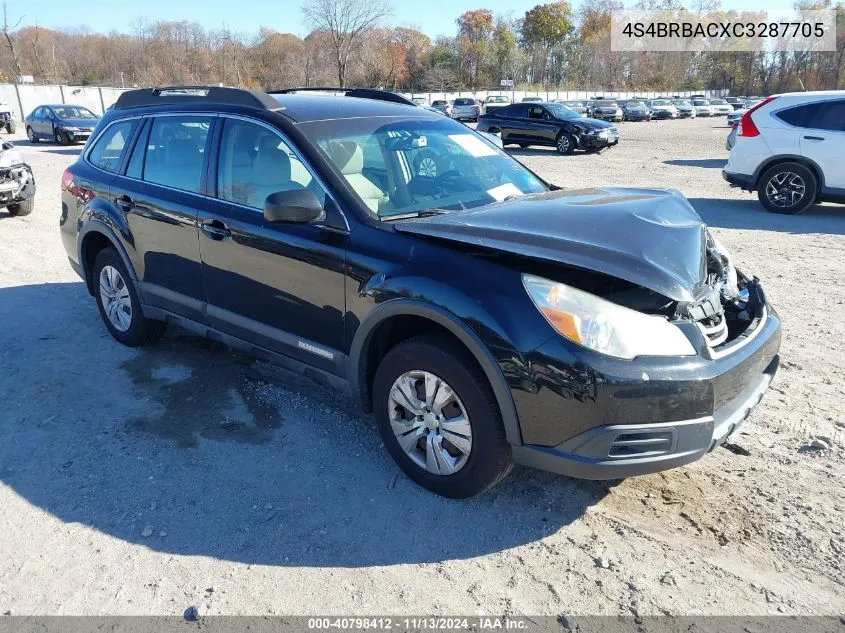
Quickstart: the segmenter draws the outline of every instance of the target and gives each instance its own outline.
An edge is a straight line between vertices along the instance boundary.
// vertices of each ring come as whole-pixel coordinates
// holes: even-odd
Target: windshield
[[[679,100],[674,100],[672,103],[677,106],[689,106],[691,105],[689,101],[681,99],[677,99]]]
[[[651,101],[651,105],[654,106],[666,106],[673,105],[667,100],[658,100],[660,99]]]
[[[415,119],[387,117],[380,118],[343,119],[303,123],[298,126],[324,153],[350,188],[372,212],[383,218],[434,209],[456,210],[481,206],[515,196],[546,191],[547,187],[536,177],[492,143],[453,120],[424,118]]]
[[[485,103],[509,103],[508,98],[503,96],[490,96],[485,99]]]
[[[616,102],[607,100],[601,100],[603,101],[598,101],[596,104],[597,107],[614,107],[617,105]]]
[[[473,99],[467,98],[457,98],[453,103],[458,106],[471,105],[475,105],[475,101]]]
[[[695,100],[694,103],[695,106],[707,106],[711,104],[707,100],[703,100]]]
[[[443,100],[436,100],[432,102],[433,107],[434,106],[442,106],[446,104],[447,102]]]
[[[710,104],[713,105],[724,105],[728,103],[725,100],[721,99],[712,99],[714,100],[710,100]]]
[[[569,101],[567,102],[563,102],[563,104],[571,108],[575,108],[584,107],[584,105],[582,102],[574,101]]]
[[[550,103],[545,106],[553,115],[556,119],[568,119],[581,118],[580,114],[571,108],[559,103]]]
[[[424,98],[417,97],[412,99],[413,103],[418,104],[423,104],[427,103],[426,99]]]
[[[638,101],[630,101],[625,104],[629,108],[644,108],[645,106],[644,102]]]
[[[75,119],[79,118],[83,119],[90,118],[97,118],[97,115],[96,115],[86,108],[79,106],[60,106],[52,108],[57,117],[64,119]]]

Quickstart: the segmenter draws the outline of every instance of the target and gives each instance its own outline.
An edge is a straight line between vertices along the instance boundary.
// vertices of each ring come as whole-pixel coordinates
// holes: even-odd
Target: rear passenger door
[[[812,115],[806,127],[802,132],[800,142],[802,155],[814,161],[823,171],[825,189],[836,189],[839,196],[845,196],[845,146],[845,99],[835,99],[812,104]]]
[[[114,179],[111,186],[112,203],[124,214],[135,250],[135,264],[143,302],[200,322],[204,321],[205,296],[198,242],[198,209],[205,205],[206,171],[210,134],[215,118],[209,114],[156,115],[144,121],[123,174]]]
[[[215,157],[208,172],[215,197],[200,214],[200,246],[208,305],[208,320],[213,327],[271,350],[335,373],[343,367],[345,297],[344,292],[344,266],[348,231],[344,218],[289,140],[273,128],[260,122],[221,115],[215,139]],[[310,189],[326,208],[326,221],[314,224],[267,223],[263,216],[264,199],[272,193],[295,189]]]

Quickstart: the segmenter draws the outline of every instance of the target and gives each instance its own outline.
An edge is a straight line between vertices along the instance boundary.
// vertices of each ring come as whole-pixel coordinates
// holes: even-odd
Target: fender
[[[507,439],[510,444],[520,446],[522,442],[518,419],[513,399],[500,366],[476,333],[465,324],[455,315],[443,308],[412,299],[403,299],[397,298],[381,303],[368,314],[357,329],[350,348],[348,376],[350,381],[352,392],[363,397],[363,366],[362,362],[377,327],[387,319],[396,316],[412,315],[426,318],[442,326],[459,339],[467,348],[483,370],[492,388],[502,416]]]
[[[785,162],[796,162],[804,165],[812,169],[818,178],[819,189],[820,191],[825,187],[824,178],[824,172],[816,162],[802,155],[788,154],[780,154],[770,158],[757,167],[752,177],[753,189],[758,186],[760,177],[767,169],[775,164]]]
[[[86,240],[90,234],[95,233],[101,234],[109,240],[119,254],[129,275],[133,282],[137,282],[138,278],[134,267],[121,240],[117,236],[114,231],[108,224],[97,218],[92,217],[86,222],[85,222],[79,232],[77,240],[77,257],[80,265],[83,271],[84,279],[89,286],[89,291],[91,291],[88,264],[83,255]]]

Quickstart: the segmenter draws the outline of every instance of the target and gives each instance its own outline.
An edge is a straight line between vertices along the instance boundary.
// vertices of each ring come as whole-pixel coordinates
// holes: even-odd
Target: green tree
[[[532,78],[534,82],[546,82],[547,72],[550,58],[554,49],[563,45],[573,29],[573,14],[571,5],[563,0],[558,2],[538,5],[526,12],[522,24],[521,32],[523,43],[531,50],[533,59]]]
[[[481,68],[483,61],[489,50],[491,36],[493,29],[493,12],[488,9],[478,9],[465,12],[456,20],[459,32],[458,39],[459,49],[467,67],[468,78],[473,87],[477,87]]]

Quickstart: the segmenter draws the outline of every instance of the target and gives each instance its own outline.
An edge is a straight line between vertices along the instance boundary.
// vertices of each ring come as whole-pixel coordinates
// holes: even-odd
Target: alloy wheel
[[[27,127],[26,131],[27,133],[27,137],[30,142],[34,142],[35,140],[35,136],[33,131],[31,127]]]
[[[784,171],[773,175],[766,185],[765,191],[768,199],[773,206],[780,208],[790,208],[799,204],[805,196],[806,190],[806,185],[803,178],[799,175],[790,171]]]
[[[133,310],[129,290],[119,271],[115,267],[108,265],[102,268],[99,278],[100,297],[104,311],[112,326],[120,332],[128,331],[132,323]]]
[[[400,375],[393,384],[389,393],[388,414],[392,430],[400,447],[415,464],[435,475],[450,475],[457,472],[466,465],[472,448],[472,430],[469,418],[463,404],[454,391],[442,378],[424,370],[411,370]]]
[[[559,152],[564,153],[568,152],[570,142],[568,136],[563,134],[558,138],[557,145]]]

